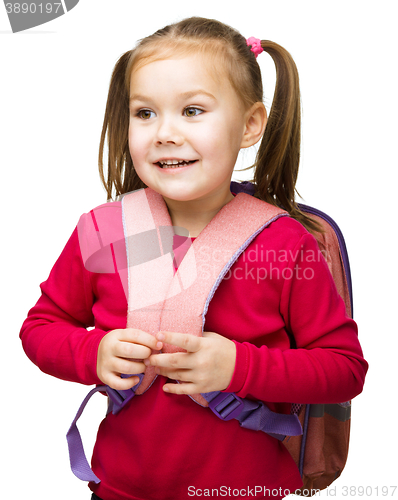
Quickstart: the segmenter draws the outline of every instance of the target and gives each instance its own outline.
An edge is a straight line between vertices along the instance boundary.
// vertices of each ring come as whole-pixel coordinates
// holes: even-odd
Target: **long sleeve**
[[[78,232],[79,227],[87,228],[91,218],[91,214],[84,214],[52,269],[47,280],[40,285],[41,296],[36,304],[30,311],[21,328],[20,335],[24,349],[29,358],[44,372],[58,378],[89,385],[101,383],[96,373],[97,353],[99,344],[105,334],[113,329],[126,327],[127,302],[118,272],[91,272],[86,269],[82,256]],[[121,217],[111,217],[113,234],[123,236]],[[112,209],[105,212],[113,215],[120,211],[120,204],[110,204]]]
[[[316,403],[336,403],[349,400],[361,393],[368,365],[364,359],[358,339],[357,324],[346,315],[344,302],[339,296],[325,260],[319,251],[315,238],[307,232],[300,234],[296,231],[283,235],[285,250],[265,262],[254,262],[255,274],[262,270],[263,275],[268,274],[268,279],[256,285],[263,294],[263,323],[268,323],[264,328],[261,346],[259,338],[241,342],[234,339],[237,347],[237,358],[235,372],[227,391],[235,392],[242,397],[250,396],[269,402]],[[241,280],[240,292],[241,298],[250,293],[250,280]],[[266,305],[271,301],[278,304],[273,313]],[[280,225],[291,226],[293,221],[281,221]],[[290,341],[293,337],[297,348],[291,350]],[[268,237],[266,248],[270,249],[273,239]]]
[[[42,294],[35,306],[29,311],[28,316],[22,326],[20,334],[24,350],[30,359],[44,372],[62,379],[88,384],[100,383],[96,373],[96,355],[99,343],[106,332],[99,329],[86,330],[94,325],[92,310],[94,299],[88,274],[84,268],[80,253],[76,229],[71,236],[62,253],[53,267],[47,280],[40,285]]]

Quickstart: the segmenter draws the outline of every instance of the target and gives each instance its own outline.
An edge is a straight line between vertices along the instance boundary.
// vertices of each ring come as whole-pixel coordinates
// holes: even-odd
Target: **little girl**
[[[146,393],[133,399],[117,414],[109,413],[100,426],[91,465],[100,482],[89,484],[95,500],[174,500],[197,496],[265,497],[282,498],[303,485],[296,465],[284,445],[269,434],[242,428],[237,420],[223,421],[185,395],[224,391],[265,403],[271,410],[289,414],[292,403],[336,403],[349,400],[361,392],[367,368],[358,340],[355,322],[349,318],[312,233],[320,230],[318,224],[299,210],[294,198],[299,161],[300,117],[298,75],[290,54],[274,42],[246,39],[231,28],[215,20],[191,18],[166,27],[139,42],[137,47],[121,56],[112,75],[100,147],[102,159],[106,134],[109,148],[107,179],[100,159],[100,173],[109,198],[143,188],[164,200],[173,227],[186,228],[194,245],[211,221],[217,221],[225,235],[234,231],[233,224],[222,226],[222,214],[239,199],[229,188],[238,152],[261,141],[254,170],[255,197],[261,206],[281,207],[291,215],[276,218],[249,243],[220,283],[208,307],[202,337],[179,331],[152,331],[126,326],[127,300],[122,273],[93,271],[82,256],[82,232],[93,214],[84,215],[47,279],[41,286],[42,294],[22,326],[21,337],[26,354],[45,372],[62,379],[87,384],[105,384],[116,390],[130,390],[150,370],[158,375]],[[256,58],[263,50],[269,53],[276,64],[277,82],[269,119],[263,104],[262,78]],[[106,205],[113,207],[111,224],[124,238],[119,200]],[[184,256],[175,252],[174,262],[176,269]],[[160,352],[167,345],[177,352]],[[136,213],[139,222],[144,214]]]

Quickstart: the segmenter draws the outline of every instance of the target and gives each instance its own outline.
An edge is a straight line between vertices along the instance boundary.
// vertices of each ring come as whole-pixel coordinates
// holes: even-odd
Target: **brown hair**
[[[116,64],[111,79],[100,143],[99,158],[100,177],[110,199],[114,188],[117,196],[146,186],[137,175],[131,159],[128,142],[130,77],[133,70],[155,60],[166,59],[177,51],[181,56],[192,52],[205,54],[215,72],[224,70],[230,82],[247,109],[255,103],[263,101],[263,88],[260,68],[244,37],[234,29],[218,21],[204,18],[192,17],[168,26],[141,40],[135,49],[129,51],[122,55]],[[274,205],[281,206],[310,231],[322,231],[318,223],[300,211],[295,200],[296,186],[300,156],[300,103],[299,80],[296,66],[290,54],[281,46],[271,41],[261,40],[261,46],[272,58],[276,67],[276,84],[273,101],[267,125],[255,160],[253,181],[256,186],[256,197]],[[108,175],[105,181],[103,159],[106,134],[108,147]]]

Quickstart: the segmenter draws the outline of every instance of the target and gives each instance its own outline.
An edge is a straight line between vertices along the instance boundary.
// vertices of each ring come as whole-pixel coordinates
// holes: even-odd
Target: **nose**
[[[156,145],[164,145],[168,144],[177,145],[182,145],[184,141],[184,138],[181,131],[177,125],[171,118],[165,118],[159,121],[158,128],[156,134],[155,141]]]

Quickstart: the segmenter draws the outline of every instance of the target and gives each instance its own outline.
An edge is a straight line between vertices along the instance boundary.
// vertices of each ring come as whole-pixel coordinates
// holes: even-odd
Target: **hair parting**
[[[101,179],[110,200],[114,189],[117,196],[146,186],[137,175],[130,154],[128,140],[129,116],[129,88],[132,71],[152,61],[164,59],[176,54],[184,56],[194,53],[205,55],[215,72],[223,71],[247,109],[257,102],[263,102],[263,89],[261,71],[255,56],[248,46],[245,38],[236,30],[216,20],[193,17],[168,26],[139,41],[136,48],[123,54],[117,62],[111,78],[99,149],[99,170]],[[261,46],[272,58],[276,68],[276,85],[268,122],[255,159],[253,182],[256,187],[256,197],[274,205],[282,207],[312,232],[324,232],[319,224],[300,210],[295,200],[296,186],[300,157],[301,127],[301,108],[298,71],[289,52],[276,43],[261,39]],[[105,179],[103,162],[105,139],[108,147],[107,177]]]

